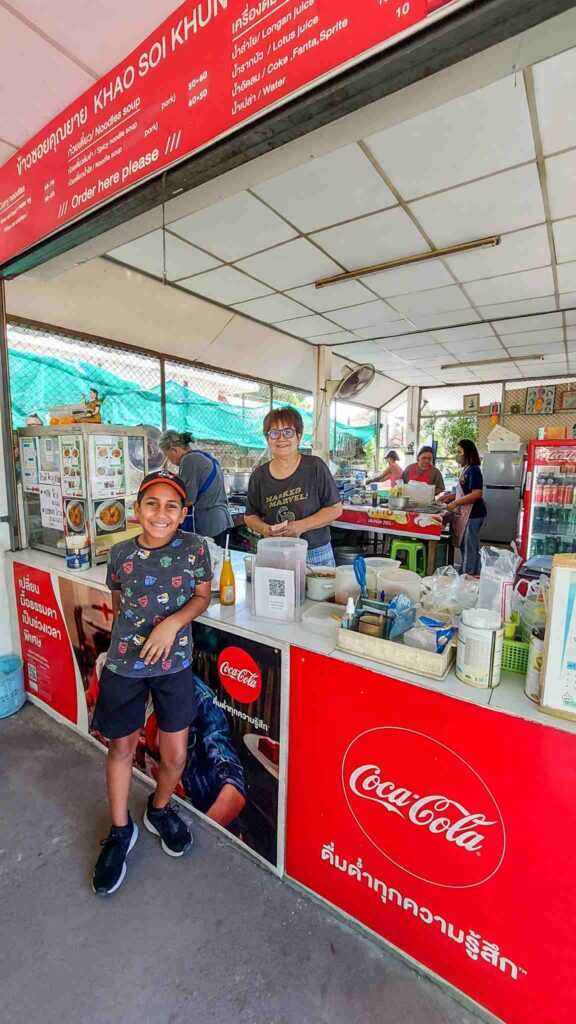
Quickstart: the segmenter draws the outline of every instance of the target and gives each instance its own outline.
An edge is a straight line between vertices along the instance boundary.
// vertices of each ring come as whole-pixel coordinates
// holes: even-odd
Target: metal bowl
[[[405,510],[409,508],[410,504],[408,497],[391,497],[389,500],[389,508],[393,510]]]

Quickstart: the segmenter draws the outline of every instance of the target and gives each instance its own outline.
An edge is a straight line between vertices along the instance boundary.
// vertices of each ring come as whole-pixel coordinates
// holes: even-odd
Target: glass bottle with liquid
[[[230,552],[227,547],[225,553],[220,578],[219,590],[220,602],[222,606],[231,606],[235,604],[236,598],[236,594],[235,577],[232,565]]]

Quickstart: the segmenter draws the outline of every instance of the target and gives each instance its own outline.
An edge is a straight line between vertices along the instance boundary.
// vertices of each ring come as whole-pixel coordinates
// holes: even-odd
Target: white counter
[[[292,645],[312,652],[362,667],[371,672],[390,677],[463,701],[530,721],[542,726],[576,734],[576,723],[544,714],[524,694],[523,677],[510,673],[504,673],[501,685],[493,690],[476,689],[460,682],[452,670],[444,680],[435,680],[340,651],[336,646],[336,639],[313,630],[301,622],[284,624],[253,617],[250,605],[250,589],[245,579],[243,552],[231,552],[236,579],[237,602],[233,607],[222,607],[216,597],[199,621],[205,624],[217,626],[231,632],[284,646]],[[77,582],[105,589],[106,566],[102,565],[81,573],[68,570],[63,559],[35,550],[28,549],[7,554],[8,572],[14,561],[73,579]],[[8,579],[8,589],[12,591],[12,580]],[[306,607],[312,606],[314,602],[306,601]]]

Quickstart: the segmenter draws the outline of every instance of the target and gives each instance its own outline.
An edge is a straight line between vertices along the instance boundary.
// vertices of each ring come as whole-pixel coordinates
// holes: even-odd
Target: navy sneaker
[[[153,807],[153,793],[149,797],[143,820],[145,827],[153,834],[159,837],[163,851],[171,857],[181,857],[192,844],[192,836],[187,826],[169,803],[164,808],[158,809]]]
[[[126,859],[138,839],[139,831],[137,826],[129,815],[128,825],[121,827],[113,826],[107,838],[101,842],[102,850],[95,867],[93,879],[93,892],[98,895],[109,895],[115,892],[123,882],[126,875]]]

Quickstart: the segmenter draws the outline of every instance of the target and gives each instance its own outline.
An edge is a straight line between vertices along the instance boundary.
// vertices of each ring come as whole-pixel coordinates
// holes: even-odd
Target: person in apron
[[[462,468],[455,493],[447,495],[443,499],[452,515],[451,525],[454,544],[460,549],[462,557],[461,573],[476,576],[480,575],[481,564],[480,553],[480,532],[486,518],[487,511],[483,496],[483,479],[480,466],[481,460],[475,444],[466,438],[458,442],[456,458]]]
[[[444,491],[445,487],[444,481],[442,475],[438,469],[434,464],[434,452],[431,446],[424,446],[419,451],[416,464],[415,462],[406,467],[402,478],[404,483],[416,482],[423,483],[434,486],[436,495]]]
[[[233,521],[229,510],[222,470],[219,462],[211,453],[192,448],[193,439],[191,434],[168,430],[159,437],[158,445],[165,456],[173,465],[177,466],[179,475],[186,485],[188,506],[188,513],[181,527],[183,531],[211,538],[220,546],[225,547],[227,533],[233,528]]]

